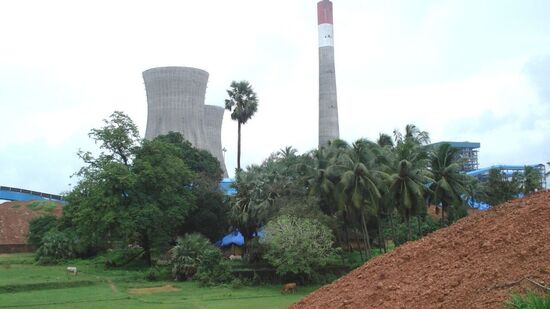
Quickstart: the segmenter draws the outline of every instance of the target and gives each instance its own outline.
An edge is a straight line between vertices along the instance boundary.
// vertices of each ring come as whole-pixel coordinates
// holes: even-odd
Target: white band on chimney
[[[333,26],[332,24],[324,23],[325,24],[321,24],[318,26],[319,32],[319,47],[334,46],[333,36]]]

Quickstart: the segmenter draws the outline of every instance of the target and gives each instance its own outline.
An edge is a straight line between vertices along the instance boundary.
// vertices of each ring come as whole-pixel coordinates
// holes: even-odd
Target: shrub
[[[42,245],[42,239],[48,231],[57,227],[58,220],[55,216],[51,215],[46,215],[46,216],[35,218],[30,221],[29,225],[29,229],[28,244],[38,246],[38,247]]]
[[[149,268],[145,273],[145,279],[148,281],[155,281],[159,280],[160,274],[158,270],[154,268]]]
[[[139,257],[144,253],[143,249],[139,247],[126,247],[128,248],[117,249],[111,250],[106,253],[104,257],[104,262],[105,266],[110,267],[119,267],[124,266],[135,260]]]
[[[201,284],[210,285],[228,282],[232,279],[230,272],[229,264],[223,260],[220,250],[211,244],[207,238],[200,234],[195,233],[193,234],[188,234],[183,237],[178,238],[176,246],[171,250],[172,260],[172,273],[176,280],[187,280],[192,278],[198,280]]]
[[[411,219],[411,223],[412,240],[419,239],[428,234],[440,228],[440,222],[428,215],[424,219],[420,219],[417,217]],[[394,223],[393,229],[389,223],[384,227],[386,228],[385,235],[393,239],[396,246],[403,244],[408,241],[408,228],[406,222],[401,222]]]
[[[57,230],[51,230],[45,234],[42,240],[42,244],[37,251],[36,258],[39,264],[56,264],[68,259],[76,257],[78,252],[78,243],[75,235],[69,232],[61,232]]]
[[[273,265],[279,275],[305,275],[310,278],[314,273],[316,268],[326,265],[329,258],[336,251],[332,248],[333,242],[333,236],[329,228],[318,221],[313,219],[303,219],[291,216],[284,215],[268,223],[265,229],[265,238],[260,241],[267,246],[265,257],[271,265]]]

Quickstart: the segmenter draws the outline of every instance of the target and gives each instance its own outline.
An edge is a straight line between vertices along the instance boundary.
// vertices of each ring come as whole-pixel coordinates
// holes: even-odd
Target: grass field
[[[136,270],[106,270],[101,266],[80,261],[77,266],[80,272],[77,276],[69,275],[65,272],[67,265],[59,266],[43,266],[33,265],[33,254],[14,254],[10,255],[0,255],[0,308],[26,307],[41,308],[134,308],[250,308],[284,308],[314,290],[316,287],[301,287],[295,294],[281,295],[279,285],[273,285],[254,287],[244,287],[236,289],[229,287],[199,287],[195,282],[181,282],[165,281],[149,282],[144,280],[143,272]],[[134,288],[165,287],[153,293],[143,290],[132,293]]]

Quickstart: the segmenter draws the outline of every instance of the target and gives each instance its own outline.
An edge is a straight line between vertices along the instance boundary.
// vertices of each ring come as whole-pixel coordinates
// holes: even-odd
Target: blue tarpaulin
[[[232,245],[243,246],[244,244],[244,238],[242,234],[237,230],[236,230],[232,232],[223,237],[221,240],[216,243],[219,247],[224,247]]]
[[[220,247],[224,247],[232,245],[243,246],[245,242],[243,236],[238,229],[233,231],[225,236],[220,240],[216,242],[216,245]],[[258,237],[261,238],[265,237],[265,232],[262,228],[260,230],[254,233],[254,237]]]
[[[232,187],[234,180],[229,178],[224,178],[220,183],[220,187],[224,194],[228,196],[232,196],[236,194],[237,193],[236,189]]]

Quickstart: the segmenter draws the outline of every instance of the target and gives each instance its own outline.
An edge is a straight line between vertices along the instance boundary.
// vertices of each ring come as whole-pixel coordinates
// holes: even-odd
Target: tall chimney
[[[334,55],[333,15],[333,6],[331,1],[324,0],[317,3],[319,40],[319,147],[326,145],[330,141],[339,138],[338,110],[335,72]]]

